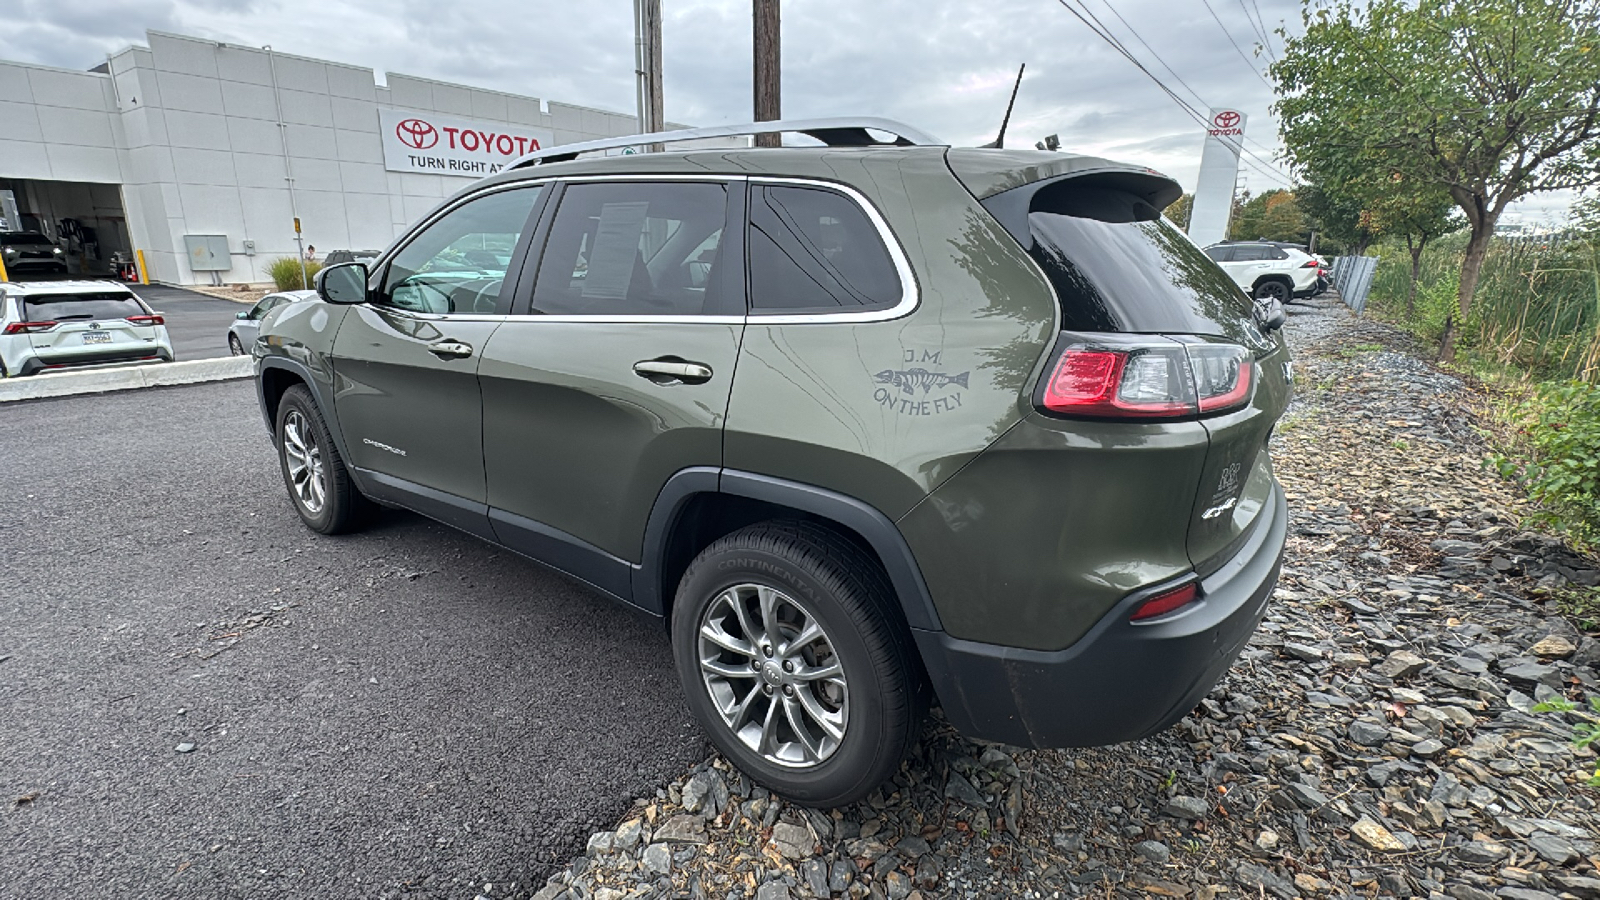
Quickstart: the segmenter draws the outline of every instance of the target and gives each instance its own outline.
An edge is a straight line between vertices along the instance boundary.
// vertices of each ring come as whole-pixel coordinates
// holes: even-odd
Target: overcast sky
[[[785,116],[872,115],[899,119],[960,146],[993,140],[1019,63],[1028,64],[1007,138],[1008,146],[1026,146],[1055,132],[1064,148],[1144,164],[1168,173],[1193,190],[1203,139],[1200,124],[1056,0],[989,0],[979,3],[938,0],[786,0],[782,20],[783,112]],[[487,0],[456,4],[427,0],[5,0],[12,10],[0,35],[0,58],[86,70],[129,44],[143,44],[147,28],[372,67],[379,74],[397,72],[629,113],[634,111],[632,0],[565,1]],[[1251,192],[1285,186],[1270,88],[1262,76],[1270,54],[1282,48],[1276,29],[1300,30],[1300,0],[1086,0],[1090,10],[1154,73],[1194,107],[1231,106],[1248,115],[1246,149],[1258,156],[1240,164]],[[664,109],[670,121],[703,125],[751,120],[751,3],[747,0],[664,0]],[[1565,197],[1524,203],[1523,215],[1537,221],[1564,208]]]

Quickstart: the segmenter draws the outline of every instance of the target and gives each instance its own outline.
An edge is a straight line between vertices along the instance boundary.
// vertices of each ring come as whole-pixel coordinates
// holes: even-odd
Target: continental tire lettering
[[[814,599],[816,594],[809,585],[795,576],[788,568],[762,559],[736,558],[718,561],[717,566],[718,571],[740,570],[755,571],[772,576],[786,585],[805,595],[809,599]]]

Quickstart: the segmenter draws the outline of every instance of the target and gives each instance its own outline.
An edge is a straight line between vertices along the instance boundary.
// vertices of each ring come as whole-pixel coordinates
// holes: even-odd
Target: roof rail
[[[542,149],[520,157],[506,167],[515,168],[574,159],[581,153],[607,150],[647,144],[662,144],[701,139],[787,132],[805,134],[833,147],[908,146],[943,146],[947,144],[919,130],[890,119],[871,117],[831,117],[810,119],[780,120],[725,126],[714,126],[673,131],[608,138]],[[894,142],[879,142],[869,134],[869,130],[885,132],[895,136]]]

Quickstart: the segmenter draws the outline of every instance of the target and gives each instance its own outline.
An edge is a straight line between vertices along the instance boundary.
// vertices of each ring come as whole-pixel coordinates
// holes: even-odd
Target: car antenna
[[[1026,64],[1022,63],[1019,69],[999,131],[997,138],[992,143],[981,145],[982,148],[995,149],[1002,149],[1006,130],[1009,121]]]

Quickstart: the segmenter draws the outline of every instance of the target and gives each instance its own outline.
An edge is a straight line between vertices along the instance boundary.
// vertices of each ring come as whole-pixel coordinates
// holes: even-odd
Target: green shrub
[[[1542,385],[1532,397],[1512,414],[1526,440],[1525,459],[1514,461],[1499,455],[1493,460],[1502,475],[1522,481],[1533,498],[1545,508],[1541,516],[1583,543],[1592,544],[1600,537],[1600,386],[1577,381]]]
[[[315,275],[322,267],[319,262],[307,261],[304,265],[304,276],[306,280],[302,283],[302,274],[301,261],[294,257],[280,257],[272,261],[268,266],[267,271],[277,290],[284,291],[308,289],[314,286]]]

